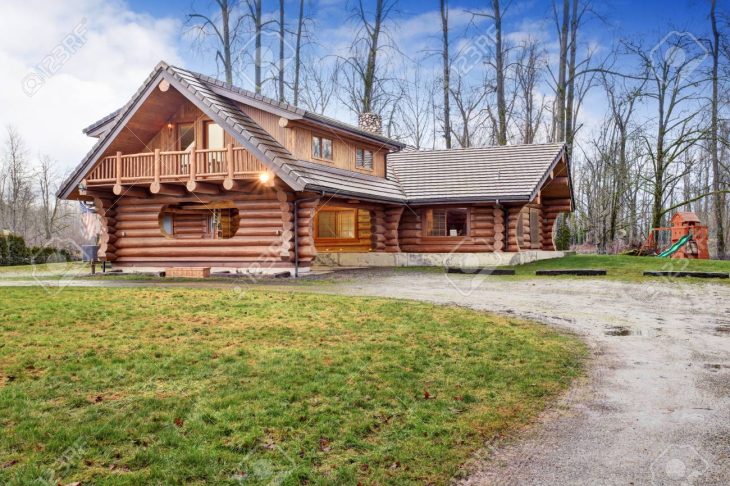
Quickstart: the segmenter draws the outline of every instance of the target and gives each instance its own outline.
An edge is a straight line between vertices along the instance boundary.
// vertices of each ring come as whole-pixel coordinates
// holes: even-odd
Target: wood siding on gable
[[[275,115],[256,108],[240,104],[241,109],[289,151],[297,159],[328,165],[360,173],[375,175],[379,177],[386,177],[386,167],[385,160],[388,149],[375,143],[364,143],[348,138],[333,130],[315,128],[294,124],[292,126],[283,128],[279,126],[279,117]],[[331,139],[333,143],[333,160],[329,161],[312,157],[312,136],[318,136]],[[372,151],[374,155],[373,171],[355,167],[356,148],[362,148]]]

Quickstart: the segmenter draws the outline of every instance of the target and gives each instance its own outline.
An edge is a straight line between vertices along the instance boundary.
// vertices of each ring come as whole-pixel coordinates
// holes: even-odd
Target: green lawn
[[[473,452],[490,439],[526,424],[581,372],[586,349],[576,337],[560,335],[541,325],[460,309],[394,300],[353,298],[280,292],[174,289],[67,289],[53,295],[40,288],[3,288],[0,297],[0,484],[185,484],[447,484]]]
[[[674,259],[666,259],[654,257],[646,257],[603,255],[576,255],[560,258],[540,261],[528,264],[509,267],[515,269],[518,276],[530,276],[534,278],[557,278],[555,277],[535,277],[535,271],[539,270],[562,269],[606,269],[608,273],[608,278],[633,281],[659,280],[655,277],[643,277],[643,271],[692,271],[723,272],[730,273],[730,261]],[[728,280],[715,280],[682,278],[681,281],[700,281],[718,283],[730,283]],[[585,277],[558,277],[562,278],[587,278]],[[589,277],[593,278],[607,278],[607,277]]]

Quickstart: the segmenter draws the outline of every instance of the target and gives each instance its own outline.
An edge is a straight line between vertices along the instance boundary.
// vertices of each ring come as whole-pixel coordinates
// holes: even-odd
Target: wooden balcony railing
[[[264,165],[243,148],[229,145],[224,149],[177,151],[158,151],[125,155],[121,153],[103,158],[89,174],[86,180],[88,184],[100,185],[154,182],[179,182],[254,178],[267,169]]]

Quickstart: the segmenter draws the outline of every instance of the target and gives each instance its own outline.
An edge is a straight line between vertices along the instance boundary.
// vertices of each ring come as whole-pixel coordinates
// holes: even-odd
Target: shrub
[[[11,235],[0,236],[0,265],[6,266],[11,265],[21,265],[30,263],[30,249],[26,246],[25,241],[21,236],[10,234]]]
[[[570,249],[571,241],[571,231],[566,218],[561,216],[557,222],[557,227],[555,237],[555,242],[556,250],[561,251],[565,251]]]
[[[48,246],[36,247],[27,247],[24,239],[20,236],[10,234],[8,235],[0,235],[0,266],[6,266],[63,262],[78,260],[79,258],[67,250]]]

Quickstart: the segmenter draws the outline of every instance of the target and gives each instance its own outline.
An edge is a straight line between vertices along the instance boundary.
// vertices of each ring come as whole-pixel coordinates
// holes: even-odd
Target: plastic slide
[[[687,234],[680,239],[673,245],[669,248],[659,254],[658,257],[663,258],[669,257],[675,253],[689,242],[692,238],[692,234]]]

